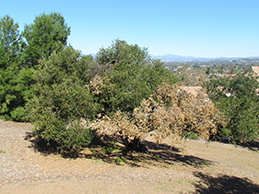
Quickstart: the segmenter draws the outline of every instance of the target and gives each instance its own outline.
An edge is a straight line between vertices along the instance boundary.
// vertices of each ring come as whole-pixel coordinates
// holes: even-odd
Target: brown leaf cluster
[[[88,85],[85,86],[90,92],[96,95],[103,94],[101,93],[108,92],[109,94],[109,90],[111,92],[113,90],[114,86],[110,81],[110,79],[106,77],[101,77],[97,75],[95,76],[91,79],[91,80]]]
[[[139,107],[134,109],[133,114],[125,113],[118,111],[111,117],[105,116],[94,124],[94,128],[97,129],[97,134],[101,136],[106,135],[116,138],[138,139],[144,139],[151,134],[157,142],[161,142],[165,137],[172,137],[176,141],[182,139],[182,133],[186,130],[196,132],[202,139],[207,139],[217,131],[217,123],[220,122],[220,116],[219,111],[215,108],[213,103],[209,100],[206,94],[202,92],[195,96],[188,93],[176,85],[163,84],[147,99],[143,99]]]

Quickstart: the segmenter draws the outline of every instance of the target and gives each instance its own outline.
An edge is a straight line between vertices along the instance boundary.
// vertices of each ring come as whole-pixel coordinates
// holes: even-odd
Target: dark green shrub
[[[259,128],[259,97],[256,92],[256,90],[259,86],[256,78],[253,74],[249,73],[243,73],[230,78],[231,77],[226,77],[212,78],[210,81],[204,82],[204,87],[206,88],[210,98],[212,99],[216,106],[225,115],[226,119],[227,125],[223,127],[219,130],[218,135],[222,137],[228,137],[235,141],[239,141],[244,142],[254,138],[258,138]]]
[[[102,104],[102,100],[104,99],[104,105],[105,109],[104,114],[111,115],[109,114],[114,113],[119,109],[123,111],[130,112],[135,108],[139,106],[142,100],[148,98],[151,94],[163,81],[170,83],[176,83],[177,79],[174,74],[164,69],[164,63],[158,60],[152,60],[148,53],[146,48],[141,48],[137,45],[128,45],[126,41],[116,40],[112,45],[106,49],[103,48],[97,53],[96,58],[97,62],[103,66],[103,68],[106,68],[105,75],[101,76],[111,83],[112,89],[110,93],[103,92],[102,95],[104,98],[100,98],[99,104]]]
[[[91,130],[83,126],[85,126],[83,122],[87,122],[83,119],[90,119],[94,117],[98,111],[98,104],[94,103],[92,96],[85,86],[84,80],[79,79],[82,72],[78,71],[76,67],[81,63],[80,53],[76,51],[71,47],[69,47],[58,53],[54,53],[48,60],[45,59],[41,61],[42,69],[35,71],[34,75],[37,82],[34,87],[34,89],[37,93],[26,105],[29,120],[35,125],[35,132],[37,136],[47,141],[55,141],[57,144],[60,151],[67,153],[78,153],[83,145],[87,145],[91,142],[92,136]]]
[[[191,139],[198,140],[199,139],[198,134],[192,131],[186,131],[188,130],[184,131],[183,130],[182,136],[186,138]]]

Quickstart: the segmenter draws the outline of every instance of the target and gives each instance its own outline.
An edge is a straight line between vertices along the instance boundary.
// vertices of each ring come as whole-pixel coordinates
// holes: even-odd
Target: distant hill
[[[159,59],[165,62],[176,62],[181,61],[183,62],[194,61],[198,59],[202,59],[203,58],[198,58],[190,56],[184,56],[169,54],[165,54],[167,55],[152,55],[150,56],[154,59]],[[204,57],[203,59],[205,59]]]
[[[150,56],[154,59],[159,59],[165,62],[185,62],[200,61],[204,61],[221,60],[228,60],[233,61],[231,60],[236,60],[240,59],[240,57],[230,58],[232,57],[227,57],[211,58],[197,57],[189,56],[185,56],[169,54],[165,54],[167,55],[152,55]]]
[[[199,57],[185,56],[169,54],[165,55],[152,55],[150,56],[154,59],[159,59],[165,62],[185,62],[202,61],[220,61],[220,60],[233,62],[234,63],[258,63],[259,61],[259,57],[248,57],[244,58],[238,57],[227,57],[209,58]]]
[[[198,57],[188,56],[184,56],[171,54],[167,54],[165,55],[152,55],[150,56],[154,59],[159,59],[166,63],[171,63],[169,62],[175,63],[179,63],[183,62],[187,64],[190,63],[195,62],[206,63],[208,62],[212,64],[214,63],[216,64],[220,63],[225,64],[225,63],[244,64],[259,65],[259,56],[257,57],[249,57],[245,58],[237,57],[226,57],[210,58]],[[95,59],[96,54],[94,53],[89,54],[92,55]]]

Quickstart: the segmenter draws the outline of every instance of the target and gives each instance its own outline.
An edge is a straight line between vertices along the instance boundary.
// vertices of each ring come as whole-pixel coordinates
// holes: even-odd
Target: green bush
[[[211,81],[204,82],[204,87],[206,88],[210,98],[212,99],[216,106],[225,115],[227,124],[219,130],[218,135],[222,137],[230,137],[234,141],[239,141],[244,142],[254,138],[258,138],[259,132],[259,97],[257,94],[256,90],[259,86],[256,77],[251,73],[241,73],[232,78],[228,77],[224,78],[225,77],[213,78],[209,80]]]
[[[119,109],[123,111],[130,112],[140,105],[141,101],[149,97],[153,91],[155,91],[157,88],[163,81],[171,84],[176,83],[177,77],[173,73],[168,71],[164,69],[164,63],[158,60],[152,60],[148,53],[146,48],[141,48],[137,45],[130,45],[125,41],[120,40],[116,40],[111,46],[105,49],[103,48],[97,53],[96,58],[97,62],[105,69],[105,73],[102,77],[109,80],[110,84],[112,87],[111,91],[102,93],[103,98],[100,99],[99,103],[103,105],[105,108],[104,114],[109,115],[116,112]]]
[[[60,151],[67,153],[78,153],[83,145],[87,145],[91,142],[92,136],[91,130],[89,128],[85,128],[83,122],[87,122],[83,119],[90,119],[94,117],[98,111],[98,104],[94,103],[92,96],[85,86],[85,82],[79,78],[82,72],[78,71],[76,67],[80,64],[82,58],[79,52],[75,51],[71,46],[58,53],[54,53],[48,60],[44,59],[40,62],[43,68],[34,72],[34,76],[37,82],[34,87],[37,94],[31,99],[30,99],[26,105],[29,120],[35,125],[35,132],[37,136],[49,142],[52,141],[56,142]]]
[[[186,131],[188,130],[184,131],[183,130],[182,136],[189,139],[198,140],[199,139],[198,134],[192,131]]]

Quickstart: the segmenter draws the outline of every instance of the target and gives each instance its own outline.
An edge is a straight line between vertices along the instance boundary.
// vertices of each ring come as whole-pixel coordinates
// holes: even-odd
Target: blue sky
[[[130,44],[137,44],[141,47],[148,47],[149,54],[156,55],[173,54],[185,56],[206,57],[242,57],[259,56],[259,0],[72,0],[46,0],[42,1],[28,0],[15,0],[7,1],[1,0],[0,7],[0,18],[8,13],[20,26],[21,32],[25,24],[31,24],[36,17],[43,13],[60,12],[66,20],[67,25],[71,27],[71,34],[68,41],[75,49],[81,50],[83,54],[96,53],[102,47],[106,48],[111,45],[114,40],[118,38],[126,41]]]

